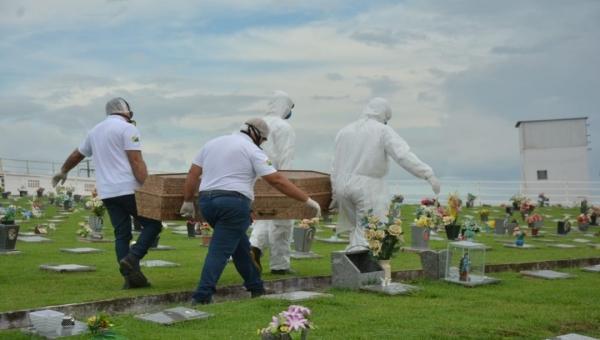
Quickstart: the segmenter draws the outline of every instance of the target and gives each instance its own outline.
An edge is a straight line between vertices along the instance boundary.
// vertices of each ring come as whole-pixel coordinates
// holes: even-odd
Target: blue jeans
[[[205,196],[200,196],[199,201],[200,210],[203,217],[213,228],[213,233],[202,271],[200,281],[196,289],[193,293],[193,299],[198,302],[210,302],[216,290],[216,285],[220,278],[230,256],[231,256],[236,269],[243,279],[245,288],[249,291],[262,292],[264,288],[260,273],[254,265],[250,256],[250,243],[246,232],[250,224],[250,206],[251,202],[248,198],[230,195],[212,194]]]
[[[130,253],[141,259],[147,254],[148,250],[162,229],[162,222],[160,221],[138,216],[136,203],[134,194],[108,198],[102,200],[106,208],[112,224],[114,228],[115,248],[118,262]],[[138,238],[135,245],[130,248],[130,242],[133,238],[132,233],[132,223],[131,218],[132,216],[139,221],[144,228]],[[129,274],[121,269],[120,269],[121,274],[125,276]]]

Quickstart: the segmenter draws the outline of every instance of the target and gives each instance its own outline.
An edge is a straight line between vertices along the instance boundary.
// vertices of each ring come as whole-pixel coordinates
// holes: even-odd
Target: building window
[[[40,181],[38,180],[34,180],[28,179],[27,186],[29,188],[39,188],[40,186]]]
[[[538,171],[537,172],[537,179],[540,180],[547,180],[548,178],[547,170],[540,170]]]
[[[87,192],[92,192],[94,190],[95,186],[95,184],[84,184],[84,190]]]

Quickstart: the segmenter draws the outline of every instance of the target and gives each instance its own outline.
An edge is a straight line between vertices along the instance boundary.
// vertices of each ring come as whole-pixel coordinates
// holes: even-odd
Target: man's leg
[[[129,211],[121,205],[118,197],[113,198],[103,199],[103,203],[107,209],[108,214],[114,229],[115,245],[115,250],[118,263],[120,261],[129,253],[129,245],[132,238],[131,229],[131,223]],[[123,276],[129,275],[127,270],[119,269]]]
[[[274,220],[269,226],[269,242],[271,246],[270,249],[270,268],[272,274],[296,274],[298,273],[290,269],[290,256],[291,252],[290,243],[294,220]]]
[[[270,221],[266,220],[259,220],[254,223],[250,238],[250,242],[251,246],[250,251],[251,258],[254,264],[259,271],[262,272],[262,267],[260,259],[269,247],[269,227]]]

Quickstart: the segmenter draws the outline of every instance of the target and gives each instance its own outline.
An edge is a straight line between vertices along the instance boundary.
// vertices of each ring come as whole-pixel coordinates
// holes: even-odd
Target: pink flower
[[[305,325],[308,320],[305,319],[302,315],[298,314],[292,314],[286,317],[286,322],[290,328],[290,330],[297,331],[300,329],[306,329]]]
[[[272,322],[268,325],[273,328],[277,328],[279,324],[279,318],[277,316],[273,316],[272,318]]]

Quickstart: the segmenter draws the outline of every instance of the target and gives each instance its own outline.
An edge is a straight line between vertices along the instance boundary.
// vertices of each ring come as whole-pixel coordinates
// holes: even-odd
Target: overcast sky
[[[105,118],[104,105],[111,97],[124,97],[130,104],[142,136],[143,154],[150,170],[186,173],[194,156],[206,141],[237,129],[246,118],[264,114],[268,96],[274,89],[288,92],[296,104],[290,124],[296,129],[297,140],[296,169],[329,172],[335,134],[340,128],[356,120],[370,99],[379,96],[389,100],[394,114],[389,124],[405,139],[418,157],[431,166],[440,180],[520,180],[520,159],[516,121],[578,117],[589,117],[591,180],[600,181],[600,0],[521,0],[483,1],[411,0],[407,1],[321,0],[231,0],[209,1],[187,0],[0,0],[0,157],[60,162],[80,143],[88,129]],[[410,175],[394,163],[386,179],[412,179]]]

